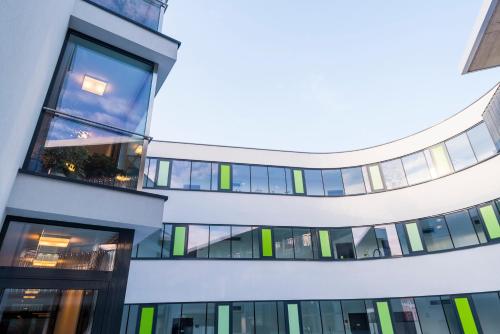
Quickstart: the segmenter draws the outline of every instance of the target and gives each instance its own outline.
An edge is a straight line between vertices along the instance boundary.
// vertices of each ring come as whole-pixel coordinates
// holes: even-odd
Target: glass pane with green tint
[[[409,223],[405,225],[408,235],[412,252],[424,251],[423,246],[421,238],[419,232],[418,228],[417,223]]]
[[[479,209],[489,235],[490,239],[495,239],[500,237],[500,226],[499,222],[492,205],[489,205],[482,207]]]
[[[166,187],[168,184],[168,178],[170,165],[170,161],[165,160],[161,160],[159,163],[158,171],[157,186],[162,187]]]
[[[263,228],[261,231],[262,252],[262,257],[269,257],[273,256],[273,251],[272,234],[272,230],[269,228]]]
[[[220,167],[220,190],[230,190],[231,188],[231,166],[228,164],[221,164]]]
[[[217,319],[217,334],[229,334],[230,332],[230,325],[229,327],[230,319],[230,310],[229,305],[220,305],[218,306]]]
[[[174,241],[173,252],[173,256],[183,256],[185,251],[186,231],[186,227],[182,226],[177,226],[176,228],[175,226]]]
[[[331,257],[332,255],[331,251],[330,238],[329,231],[327,230],[320,230],[319,233],[320,244],[321,252],[321,256],[324,257]]]
[[[299,319],[298,304],[289,304],[287,305],[288,317],[288,334],[300,334],[300,324]]]
[[[296,194],[302,194],[304,193],[303,174],[302,170],[293,170],[294,185],[294,189]]]
[[[376,302],[377,310],[379,318],[382,334],[394,334],[394,331],[392,323],[391,316],[388,304],[389,303],[384,301],[382,302]]]
[[[151,334],[153,331],[154,308],[155,307],[143,307],[141,311],[139,334]]]
[[[368,167],[372,183],[372,187],[374,191],[383,190],[384,186],[382,178],[380,171],[379,165],[372,165]]]
[[[475,321],[468,299],[465,297],[459,297],[454,299],[455,304],[459,317],[460,321],[464,334],[479,334]]]

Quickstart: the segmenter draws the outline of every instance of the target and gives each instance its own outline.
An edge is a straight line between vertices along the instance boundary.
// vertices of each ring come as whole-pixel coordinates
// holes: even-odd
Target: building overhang
[[[485,0],[482,7],[471,37],[471,39],[468,45],[462,66],[462,74],[468,73],[484,69],[495,67],[500,65],[500,0]]]

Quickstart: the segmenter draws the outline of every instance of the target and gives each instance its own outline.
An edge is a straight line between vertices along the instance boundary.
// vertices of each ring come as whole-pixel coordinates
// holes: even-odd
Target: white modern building
[[[0,48],[1,71],[0,92],[0,138],[8,143],[0,152],[0,214],[3,222],[0,237],[0,333],[351,334],[500,334],[500,242],[500,84],[495,85],[467,107],[431,128],[386,144],[348,152],[310,153],[156,141],[148,135],[154,98],[176,60],[179,42],[159,32],[167,4],[159,0],[51,0],[27,3],[5,0],[0,3],[0,28],[3,45],[19,45],[18,40],[30,40],[16,48]],[[466,73],[500,65],[500,1],[486,1],[462,70]]]

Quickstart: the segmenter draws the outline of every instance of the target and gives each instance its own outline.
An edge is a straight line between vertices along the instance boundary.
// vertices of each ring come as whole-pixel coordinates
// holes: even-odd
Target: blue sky
[[[164,33],[182,41],[177,62],[155,101],[151,132],[154,139],[252,147],[319,152],[355,149],[379,144],[417,132],[448,117],[469,105],[497,83],[500,76],[500,68],[462,75],[460,66],[483,0],[400,1],[391,0],[355,1],[316,0],[312,1],[259,0],[249,1],[221,0],[170,0],[164,23]]]

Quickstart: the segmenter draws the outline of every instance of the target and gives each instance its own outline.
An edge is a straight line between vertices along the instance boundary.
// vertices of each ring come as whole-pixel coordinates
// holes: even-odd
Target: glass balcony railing
[[[166,5],[167,0],[84,0],[86,1],[95,4],[148,28],[159,31],[161,28],[161,22]]]
[[[142,135],[87,120],[50,109],[44,108],[43,117],[37,137],[26,165],[26,169],[33,172],[74,179],[102,185],[132,189],[136,189],[141,168],[144,143],[151,138]]]

